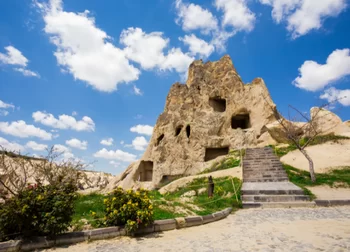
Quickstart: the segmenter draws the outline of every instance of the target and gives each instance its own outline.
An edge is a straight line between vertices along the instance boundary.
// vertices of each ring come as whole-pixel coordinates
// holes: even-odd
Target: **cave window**
[[[138,169],[139,173],[139,175],[138,180],[142,182],[147,181],[152,181],[153,175],[153,162],[151,161],[141,161]]]
[[[175,131],[175,136],[178,136],[180,133],[183,127],[182,125],[181,125],[177,127]]]
[[[223,156],[228,154],[229,152],[229,147],[222,147],[220,148],[206,148],[205,151],[205,156],[204,161],[206,162],[213,159],[217,158],[219,156]]]
[[[231,123],[231,128],[234,129],[240,128],[242,129],[246,129],[250,127],[250,119],[249,114],[240,114],[242,115],[238,115],[232,116]]]
[[[157,146],[160,144],[164,137],[164,134],[160,135],[157,139],[156,147]]]
[[[213,98],[209,98],[209,105],[215,110],[213,111],[220,112],[225,112],[226,110],[226,100],[221,98],[215,97]]]
[[[186,128],[186,132],[187,138],[189,138],[191,133],[190,125],[187,125]]]

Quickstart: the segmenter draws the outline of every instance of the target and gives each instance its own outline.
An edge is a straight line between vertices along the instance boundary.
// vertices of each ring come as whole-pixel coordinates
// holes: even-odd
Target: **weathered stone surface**
[[[223,155],[231,149],[247,146],[254,146],[266,140],[259,139],[262,127],[277,120],[274,112],[271,108],[275,108],[264,82],[261,78],[256,78],[249,84],[244,84],[235,69],[229,56],[225,56],[217,62],[209,62],[195,61],[191,64],[186,84],[175,83],[171,88],[167,97],[164,112],[160,115],[154,128],[153,134],[148,147],[140,161],[131,164],[124,173],[112,182],[107,189],[112,189],[118,186],[125,188],[146,188],[151,189],[156,187],[167,177],[177,175],[194,175],[208,167],[207,161],[214,158],[218,155]],[[143,162],[151,161],[153,166],[147,171]],[[270,143],[271,138],[265,142]],[[269,138],[265,133],[264,138]],[[221,147],[219,151],[214,150]]]
[[[310,111],[311,119],[314,120],[318,131],[324,134],[335,132],[336,128],[342,125],[342,121],[337,115],[330,111],[323,108],[314,107],[310,109]]]
[[[187,176],[197,174],[210,166],[210,161],[218,159],[226,154],[230,149],[260,147],[287,141],[277,120],[278,114],[264,82],[261,78],[257,78],[248,84],[244,84],[233,65],[229,56],[225,56],[218,61],[204,63],[200,60],[192,63],[189,68],[186,84],[175,83],[170,89],[163,112],[158,118],[149,144],[144,154],[140,160],[131,164],[126,171],[111,182],[106,189],[107,191],[119,186],[127,189],[131,188],[135,189],[140,188],[153,189],[175,176]],[[319,122],[320,127],[334,128],[333,126],[342,124],[341,119],[329,111],[322,110]],[[294,124],[300,129],[303,123]],[[311,113],[315,115],[316,108],[312,108]],[[300,134],[305,134],[301,129]]]

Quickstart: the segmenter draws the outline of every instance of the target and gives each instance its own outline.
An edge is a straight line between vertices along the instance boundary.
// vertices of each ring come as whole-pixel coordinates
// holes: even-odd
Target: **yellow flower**
[[[129,200],[127,204],[129,205],[133,203]]]
[[[116,210],[114,210],[113,213],[116,214],[119,212]]]
[[[105,205],[108,201],[108,199],[104,199],[103,203],[104,202]]]
[[[39,194],[37,197],[37,200],[42,200],[44,197],[43,196]]]
[[[112,197],[114,198],[111,200],[116,201],[116,197]]]
[[[153,206],[151,204],[149,207],[149,210],[152,210],[153,208]]]

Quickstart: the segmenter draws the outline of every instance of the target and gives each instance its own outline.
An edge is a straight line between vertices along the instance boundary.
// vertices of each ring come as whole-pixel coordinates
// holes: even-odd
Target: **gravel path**
[[[338,207],[336,208],[305,208],[283,209],[257,209],[241,210],[223,220],[213,223],[201,226],[155,234],[137,238],[122,237],[109,240],[78,244],[67,248],[58,248],[54,251],[86,251],[90,252],[139,251],[174,251],[178,252],[191,251],[290,251],[350,251],[350,207]]]

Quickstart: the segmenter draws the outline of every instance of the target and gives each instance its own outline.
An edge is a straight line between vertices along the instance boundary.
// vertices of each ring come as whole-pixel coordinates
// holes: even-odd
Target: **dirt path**
[[[193,251],[306,251],[350,251],[350,207],[340,207],[336,208],[305,208],[283,209],[261,209],[241,210],[225,219],[217,222],[206,225],[184,229],[149,235],[144,237],[136,238],[130,238],[126,237],[103,241],[80,244],[66,248],[59,248],[54,251],[86,251],[90,252],[139,251],[174,251],[178,252]]]

